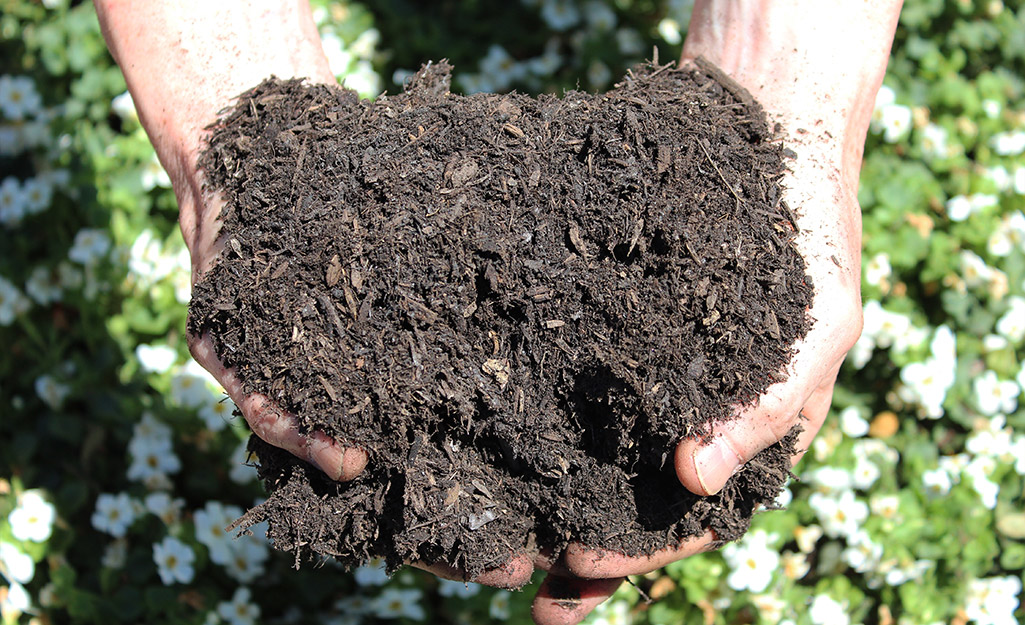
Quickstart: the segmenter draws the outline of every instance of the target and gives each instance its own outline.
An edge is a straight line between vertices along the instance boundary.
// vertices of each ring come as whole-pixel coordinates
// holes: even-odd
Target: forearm
[[[193,257],[194,278],[208,267],[214,256],[219,210],[205,201],[196,169],[205,129],[236,96],[272,75],[282,78],[299,77],[331,83],[335,80],[329,69],[307,0],[95,0],[101,27],[109,48],[123,72],[141,122],[172,181],[179,205],[181,230]]]
[[[834,152],[824,155],[843,173],[845,186],[856,189],[865,135],[868,127],[876,93],[883,78],[902,0],[697,0],[684,50],[684,59],[703,55],[747,87],[766,109],[772,119],[782,122],[788,134],[796,133],[798,128],[815,133],[829,133]]]
[[[216,119],[217,112],[231,102],[232,98],[273,74],[281,78],[297,76],[326,81],[333,81],[306,0],[182,0],[166,1],[96,0],[96,6],[106,43],[122,70],[143,125],[172,177],[190,173],[170,170],[191,164],[178,163],[182,153],[194,156],[199,146],[202,130]]]

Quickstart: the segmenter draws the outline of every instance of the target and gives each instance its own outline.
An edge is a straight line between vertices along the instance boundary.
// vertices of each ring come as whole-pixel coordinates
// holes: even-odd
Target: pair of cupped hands
[[[818,0],[698,0],[681,62],[704,56],[753,93],[778,129],[778,139],[797,154],[784,178],[785,199],[798,217],[797,245],[814,285],[813,325],[786,369],[787,379],[772,386],[752,405],[735,407],[737,418],[718,426],[710,440],[681,440],[675,450],[675,469],[683,486],[699,495],[715,494],[749,458],[782,438],[799,421],[802,427],[797,449],[806,449],[826,418],[839,366],[860,333],[860,212],[855,195],[863,145],[875,95],[882,78],[901,2],[892,0],[873,0],[863,3],[823,3]],[[271,75],[335,84],[307,5],[302,1],[138,3],[98,0],[96,4],[108,46],[123,70],[142,122],[172,180],[180,208],[180,224],[192,257],[193,283],[213,265],[221,247],[218,201],[204,188],[196,165],[206,129],[238,94]],[[548,572],[533,603],[533,616],[540,625],[576,624],[617,589],[626,576],[643,574],[710,548],[717,538],[710,532],[672,547],[636,558],[600,551],[575,542],[560,554],[516,553],[506,565],[468,581],[515,589],[528,582],[536,568]],[[321,432],[301,433],[295,417],[258,394],[245,394],[235,373],[220,363],[207,336],[191,336],[192,355],[219,380],[257,436],[313,464],[331,478],[345,482],[359,475],[369,460],[358,446],[341,445]],[[461,571],[413,563],[442,577],[463,580]]]

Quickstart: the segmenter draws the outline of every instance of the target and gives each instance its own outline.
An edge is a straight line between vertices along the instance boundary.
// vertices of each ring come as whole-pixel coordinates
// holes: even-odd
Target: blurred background
[[[61,0],[0,0],[0,465],[0,611],[3,623],[95,623],[528,623],[532,588],[513,593],[447,581],[407,569],[388,578],[378,562],[346,574],[327,561],[293,569],[293,559],[270,549],[260,533],[235,539],[221,530],[263,495],[243,451],[248,432],[221,390],[188,356],[183,334],[189,293],[188,257],[177,228],[175,198],[140,125],[121,75],[105,49],[91,4]],[[864,333],[841,372],[832,416],[779,502],[786,509],[761,514],[743,541],[634,579],[590,618],[589,623],[846,625],[1012,624],[1022,622],[1022,571],[1025,566],[1025,87],[1025,1],[907,0],[868,139],[860,193],[864,214]],[[396,90],[424,61],[446,57],[455,65],[454,90],[544,92],[605,89],[657,48],[660,60],[678,58],[692,3],[685,0],[313,1],[332,71],[366,98]]]

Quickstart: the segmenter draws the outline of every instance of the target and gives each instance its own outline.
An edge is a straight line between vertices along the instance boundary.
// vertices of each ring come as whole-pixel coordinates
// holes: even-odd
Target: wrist
[[[122,70],[143,125],[172,178],[190,175],[201,145],[203,131],[236,96],[273,74],[280,78],[303,77],[318,81],[333,82],[307,2],[299,1],[232,1],[210,3],[202,0],[177,0],[173,2],[131,2],[127,0],[96,0],[96,7],[109,49]]]
[[[841,183],[856,192],[863,146],[876,93],[881,84],[900,7],[900,0],[870,0],[854,3],[838,3],[815,0],[697,0],[683,54],[684,61],[703,55],[748,89],[765,109],[771,124],[780,123],[784,143],[794,147],[805,158],[811,158],[841,174]]]

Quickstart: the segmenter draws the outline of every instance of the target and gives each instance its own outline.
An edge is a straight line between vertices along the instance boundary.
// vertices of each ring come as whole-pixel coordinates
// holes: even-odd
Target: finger
[[[623,578],[586,580],[549,574],[542,583],[532,605],[532,616],[537,625],[575,625],[581,621],[600,604],[610,597],[623,582]]]
[[[812,442],[826,420],[831,404],[835,384],[832,382],[817,389],[807,401],[802,414],[805,419],[801,421],[802,431],[798,436],[797,445],[797,451],[792,458],[792,465],[796,465],[810,447]]]
[[[675,466],[681,484],[696,494],[705,496],[717,493],[740,467],[762,450],[782,439],[798,421],[801,413],[813,394],[824,388],[817,401],[823,401],[825,394],[831,392],[836,375],[849,347],[860,332],[860,314],[843,312],[818,319],[810,334],[795,346],[796,354],[788,367],[786,380],[770,386],[754,405],[742,408],[735,419],[715,426],[710,441],[697,438],[682,440],[676,449]]]
[[[321,431],[315,431],[308,435],[300,433],[298,420],[294,415],[283,410],[262,394],[245,394],[241,382],[233,370],[224,368],[216,356],[211,340],[205,334],[202,339],[190,339],[190,348],[194,358],[216,378],[239,408],[254,434],[270,444],[286,450],[317,467],[329,477],[338,481],[347,481],[356,477],[366,466],[368,459],[365,451],[355,447],[341,445]]]
[[[564,551],[556,555],[552,553],[550,549],[543,549],[538,552],[534,559],[534,568],[545,572],[551,574],[564,577],[571,575],[565,564],[563,555]]]
[[[443,563],[428,564],[415,561],[408,564],[414,567],[429,572],[439,577],[455,581],[470,581],[487,586],[506,589],[517,589],[521,588],[530,582],[534,567],[531,558],[524,554],[513,557],[509,562],[502,566],[486,571],[474,578],[467,579],[465,573],[461,570]]]
[[[611,551],[589,548],[578,543],[571,543],[564,552],[563,559],[566,569],[575,576],[588,579],[605,578],[644,574],[663,567],[668,564],[693,555],[707,551],[716,544],[715,534],[709,530],[702,535],[685,539],[678,546],[662,549],[650,554],[635,556],[629,556]]]

